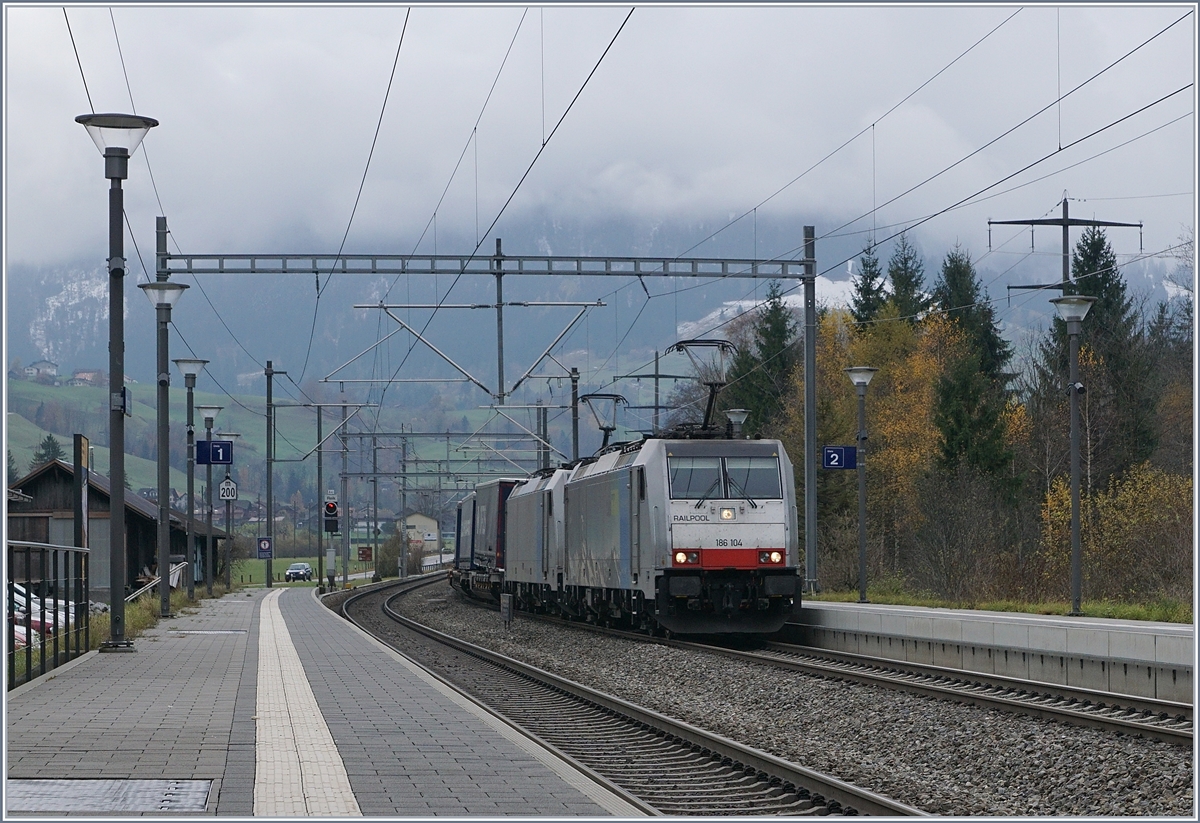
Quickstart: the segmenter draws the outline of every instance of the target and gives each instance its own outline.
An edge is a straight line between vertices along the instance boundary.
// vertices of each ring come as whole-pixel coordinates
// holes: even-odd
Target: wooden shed
[[[25,499],[8,501],[7,539],[71,546],[74,541],[74,522],[73,503],[74,473],[72,465],[61,460],[54,460],[38,467],[12,485]],[[89,584],[94,599],[109,601],[110,581],[109,541],[110,493],[109,478],[88,472],[88,539],[90,551]],[[129,592],[146,569],[157,570],[157,505],[127,489],[125,496],[126,570],[125,591]],[[171,511],[170,516],[170,555],[186,556],[187,535],[183,512]],[[205,524],[194,518],[192,528],[195,548],[193,559],[198,562],[203,558]],[[219,553],[225,533],[214,528],[214,542]]]

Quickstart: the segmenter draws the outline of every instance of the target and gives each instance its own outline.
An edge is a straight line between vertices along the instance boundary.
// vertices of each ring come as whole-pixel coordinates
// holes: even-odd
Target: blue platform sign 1
[[[855,446],[823,446],[823,469],[857,469],[857,450]]]
[[[195,462],[199,465],[228,465],[233,463],[233,442],[224,440],[196,440],[195,445]]]
[[[272,559],[272,542],[273,538],[269,537],[261,537],[257,539],[257,544],[258,550],[257,555],[258,559]]]

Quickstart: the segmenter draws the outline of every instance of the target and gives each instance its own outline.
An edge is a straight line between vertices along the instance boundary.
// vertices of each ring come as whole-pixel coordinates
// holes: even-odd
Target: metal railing
[[[32,542],[8,540],[7,545],[7,606],[6,645],[7,667],[6,689],[10,690],[90,650],[89,577],[89,549]]]

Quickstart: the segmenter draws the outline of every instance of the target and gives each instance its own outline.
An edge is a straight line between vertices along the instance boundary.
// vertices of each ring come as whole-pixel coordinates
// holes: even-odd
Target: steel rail
[[[542,615],[519,613],[522,618],[540,620],[620,637],[686,649],[700,650],[763,665],[769,665],[824,677],[833,677],[869,685],[881,686],[972,705],[1154,739],[1178,745],[1193,746],[1192,705],[1037,681],[1025,680],[967,670],[961,670],[780,643],[767,643],[770,654],[670,638],[660,638]],[[796,659],[793,655],[802,655],[808,659]]]
[[[389,617],[407,628],[463,652],[515,672],[637,723],[657,729],[667,735],[680,738],[755,771],[776,776],[862,814],[890,816],[927,816],[926,812],[761,751],[621,699],[592,689],[498,653],[450,636],[402,616],[385,606]]]
[[[385,639],[377,636],[350,614],[350,607],[358,601],[381,593],[386,590],[394,590],[388,597],[399,596],[446,579],[441,571],[414,578],[409,578],[377,586],[373,586],[353,594],[342,602],[338,610],[341,616],[363,631],[388,646],[460,696],[469,701],[481,710],[519,733],[535,744],[545,749],[595,783],[649,816],[656,816],[660,813],[651,806],[548,742],[531,733],[429,667],[425,666]]]
[[[895,686],[918,693],[1057,720],[1066,720],[1079,725],[1145,736],[1176,744],[1191,746],[1193,742],[1192,705],[991,674],[908,662],[779,643],[768,643],[764,652],[747,652],[702,644],[695,644],[707,650],[756,662],[824,675],[833,675],[863,683]],[[1114,716],[1111,712],[1142,713],[1143,718]]]

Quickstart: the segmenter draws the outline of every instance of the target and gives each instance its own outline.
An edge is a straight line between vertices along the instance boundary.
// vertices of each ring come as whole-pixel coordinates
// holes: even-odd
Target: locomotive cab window
[[[669,466],[671,497],[675,499],[697,499],[723,496],[722,486],[721,458],[717,457],[669,457]]]
[[[776,457],[730,457],[724,459],[729,483],[729,497],[781,499],[782,493],[778,462]]]

